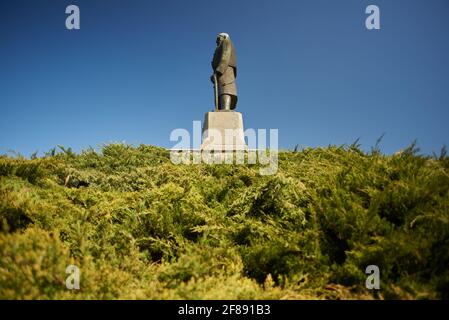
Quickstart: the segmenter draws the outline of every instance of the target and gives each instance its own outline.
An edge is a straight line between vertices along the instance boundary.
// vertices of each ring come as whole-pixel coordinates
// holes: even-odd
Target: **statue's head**
[[[229,39],[229,34],[225,33],[220,33],[217,35],[216,42],[217,46],[224,40]]]

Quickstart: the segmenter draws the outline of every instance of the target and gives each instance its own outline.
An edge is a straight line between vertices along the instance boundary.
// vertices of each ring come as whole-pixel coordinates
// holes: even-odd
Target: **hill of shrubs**
[[[393,155],[384,155],[377,148],[365,153],[357,144],[279,152],[279,169],[276,175],[260,176],[257,165],[175,165],[170,161],[169,150],[143,145],[136,147],[123,144],[108,144],[99,151],[89,149],[77,154],[68,149],[52,150],[42,157],[0,156],[0,299],[449,299],[449,160],[444,149],[439,156],[420,156],[415,144]],[[370,290],[365,287],[367,265],[377,265],[380,270],[380,290]],[[80,271],[80,290],[66,289],[66,268],[70,265],[78,266]]]

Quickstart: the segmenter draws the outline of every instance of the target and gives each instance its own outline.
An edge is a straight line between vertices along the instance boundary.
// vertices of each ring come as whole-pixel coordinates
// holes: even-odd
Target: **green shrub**
[[[13,299],[295,299],[303,298],[330,299],[376,298],[407,299],[448,299],[449,290],[449,160],[445,152],[433,157],[419,155],[415,144],[392,156],[382,155],[377,147],[367,154],[355,143],[349,146],[334,146],[279,152],[279,172],[272,176],[261,176],[255,165],[175,165],[170,162],[169,151],[158,147],[117,144],[104,145],[99,151],[90,148],[76,155],[70,148],[55,149],[42,158],[0,157],[0,298]],[[380,266],[381,290],[371,291],[365,288],[366,267],[372,264]],[[81,290],[65,289],[66,266],[76,264],[81,269]]]

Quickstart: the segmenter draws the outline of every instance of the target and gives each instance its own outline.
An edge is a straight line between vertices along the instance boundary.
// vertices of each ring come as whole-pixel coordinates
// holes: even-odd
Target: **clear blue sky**
[[[423,153],[439,152],[443,144],[449,143],[449,0],[374,0],[370,1],[358,0],[229,0],[225,1],[203,0],[141,0],[58,0],[0,0],[0,153],[15,150],[27,156],[37,150],[42,154],[58,144],[77,150],[110,142],[144,143],[171,148],[175,143],[169,141],[170,132],[177,127],[192,130],[192,120],[202,120],[205,112],[213,109],[213,92],[209,77],[211,73],[210,61],[215,47],[215,34],[228,31],[235,44],[239,66],[237,82],[239,94],[238,111],[243,112],[246,128],[278,128],[280,148],[293,148],[297,144],[311,147],[350,143],[359,137],[364,149],[368,150],[383,133],[382,152],[391,153],[408,146],[416,138]],[[370,4],[379,5],[381,12],[381,31],[370,31],[365,28],[365,8]],[[81,30],[70,31],[65,28],[65,7],[70,4],[79,5],[81,13]]]

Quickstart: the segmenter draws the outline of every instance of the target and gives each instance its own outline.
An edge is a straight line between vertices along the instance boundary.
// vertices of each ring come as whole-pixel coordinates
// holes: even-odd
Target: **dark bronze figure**
[[[212,61],[212,66],[214,73],[211,77],[211,81],[214,83],[216,107],[219,111],[230,111],[236,109],[237,99],[237,91],[235,81],[237,74],[236,54],[231,40],[228,34],[224,33],[217,34],[216,42],[217,46]]]

